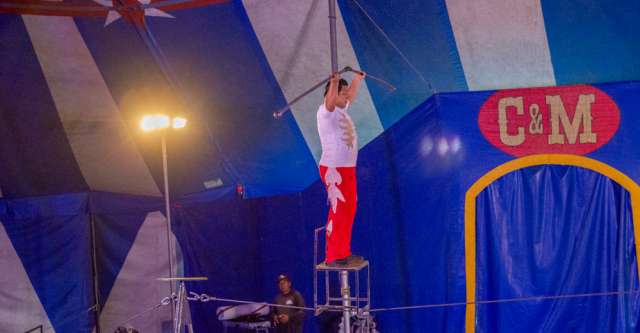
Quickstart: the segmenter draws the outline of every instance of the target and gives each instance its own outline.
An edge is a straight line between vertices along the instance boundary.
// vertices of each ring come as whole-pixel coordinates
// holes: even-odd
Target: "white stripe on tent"
[[[516,0],[511,1],[495,0],[446,0],[449,17],[469,90],[482,90],[523,87],[556,85],[554,75],[540,1]]]
[[[331,69],[329,41],[328,3],[324,0],[243,0],[244,5],[263,50],[282,90],[288,101],[296,97],[319,81],[329,76]],[[349,112],[357,128],[360,148],[384,131],[366,84],[363,84],[358,98],[350,108]],[[317,161],[319,161],[321,149],[316,122],[316,112],[322,101],[323,89],[319,89],[305,98],[292,108],[293,114],[309,147]],[[338,7],[338,15],[337,26],[339,67],[349,66],[359,69],[359,64],[356,57]],[[274,109],[281,106],[273,105]]]
[[[102,332],[112,332],[126,320],[158,304],[162,299],[170,294],[168,282],[157,281],[156,278],[169,277],[169,263],[167,253],[166,219],[161,212],[152,212],[147,215],[123,264],[111,290],[100,316],[100,326]],[[164,306],[134,320],[128,324],[141,332],[164,332],[162,328],[163,322],[171,328],[171,306]],[[177,243],[172,233],[174,245]]]
[[[0,332],[24,332],[39,325],[43,326],[45,332],[55,332],[46,312],[35,291],[18,255],[17,254],[5,230],[4,226],[0,223],[0,267],[2,267],[2,274],[0,274],[0,321],[1,325]]]
[[[72,18],[64,17],[25,16],[23,18],[75,157],[87,183],[92,190],[158,196],[160,192],[124,123],[117,106],[94,60]]]

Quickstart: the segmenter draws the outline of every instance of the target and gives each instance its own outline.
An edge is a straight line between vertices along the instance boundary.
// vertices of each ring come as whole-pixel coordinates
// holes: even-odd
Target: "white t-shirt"
[[[353,121],[345,110],[349,107],[348,103],[343,110],[336,106],[333,112],[329,112],[323,103],[319,108],[317,114],[317,123],[322,149],[320,164],[329,167],[352,167],[356,166],[358,147],[357,133]]]

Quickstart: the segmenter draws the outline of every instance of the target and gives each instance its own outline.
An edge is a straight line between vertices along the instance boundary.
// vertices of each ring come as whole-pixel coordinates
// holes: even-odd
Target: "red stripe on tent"
[[[106,7],[99,4],[85,1],[72,0],[68,0],[64,2],[54,3],[50,1],[40,0],[7,0],[0,3],[0,13],[27,14],[36,15],[59,16],[105,16],[110,9],[118,9],[121,7]],[[185,9],[200,7],[228,2],[228,0],[161,0],[157,1],[152,1],[150,5],[139,4],[143,7],[151,7],[166,11]]]

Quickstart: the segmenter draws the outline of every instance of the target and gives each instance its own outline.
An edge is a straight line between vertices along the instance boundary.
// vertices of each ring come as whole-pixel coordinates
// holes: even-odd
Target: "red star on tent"
[[[228,0],[66,0],[62,1],[42,0],[5,0],[0,3],[0,13],[28,14],[35,15],[86,17],[105,17],[105,26],[121,17],[126,21],[142,27],[145,25],[145,16],[173,17],[169,12],[173,10],[185,9],[205,6],[219,3],[228,2]]]

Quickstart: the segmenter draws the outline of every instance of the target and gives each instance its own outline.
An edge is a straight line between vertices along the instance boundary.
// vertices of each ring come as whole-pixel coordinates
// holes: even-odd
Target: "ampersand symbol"
[[[532,134],[542,134],[543,132],[542,115],[540,112],[539,107],[537,104],[532,104],[529,108],[529,112],[531,119],[531,121],[529,127],[529,132]]]

